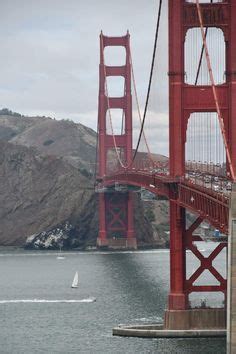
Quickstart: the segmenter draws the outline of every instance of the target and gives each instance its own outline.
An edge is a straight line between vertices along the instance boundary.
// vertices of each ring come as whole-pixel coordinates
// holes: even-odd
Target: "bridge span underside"
[[[117,183],[121,185],[134,186],[142,188],[142,187],[156,195],[173,201],[178,205],[187,209],[200,217],[202,221],[206,220],[217,229],[226,235],[228,232],[229,196],[221,193],[218,193],[208,188],[194,185],[187,180],[182,180],[170,178],[169,176],[155,174],[153,173],[149,174],[142,171],[121,171],[123,172],[118,172],[114,175],[110,175],[104,178],[103,182],[103,186],[113,186]]]

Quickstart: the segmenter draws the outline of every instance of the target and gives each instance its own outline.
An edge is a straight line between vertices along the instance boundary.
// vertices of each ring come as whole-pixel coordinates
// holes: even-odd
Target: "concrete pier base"
[[[123,325],[113,328],[113,335],[135,337],[164,338],[183,338],[206,337],[226,337],[226,311],[222,308],[209,308],[205,309],[173,310],[167,310],[165,313],[165,323],[160,323],[144,325]]]
[[[108,240],[105,238],[97,238],[97,247],[100,248],[107,248],[108,246]]]
[[[162,323],[149,325],[131,325],[127,326],[123,325],[113,328],[113,335],[122,336],[134,337],[153,338],[185,338],[206,337],[226,337],[226,329],[205,329],[199,330],[201,329],[181,330],[169,330],[164,328]]]
[[[126,250],[124,249],[136,250],[137,248],[137,242],[136,238],[132,237],[134,238],[118,238],[100,239],[98,237],[97,242],[98,249],[99,248],[104,248],[112,250]]]
[[[165,310],[165,320],[164,325],[165,329],[170,330],[186,330],[197,329],[201,330],[210,329],[226,329],[226,310],[223,308],[206,308],[202,309],[198,309],[178,310]]]

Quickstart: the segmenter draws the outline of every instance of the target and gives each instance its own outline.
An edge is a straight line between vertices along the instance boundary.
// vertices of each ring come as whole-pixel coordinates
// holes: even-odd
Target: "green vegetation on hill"
[[[3,108],[1,109],[0,110],[0,115],[5,115],[17,117],[22,117],[22,115],[20,113],[14,112],[10,110],[7,108]]]

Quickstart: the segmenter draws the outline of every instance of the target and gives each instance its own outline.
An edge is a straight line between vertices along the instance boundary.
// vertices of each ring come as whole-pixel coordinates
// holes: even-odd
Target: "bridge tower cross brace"
[[[216,112],[216,108],[211,85],[188,85],[185,81],[184,50],[185,37],[188,30],[195,27],[200,27],[196,3],[183,0],[169,0],[169,80],[170,134],[170,172],[171,176],[178,179],[185,175],[185,149],[187,125],[191,113],[198,112]],[[203,17],[204,26],[220,28],[224,35],[226,46],[226,78],[225,83],[216,86],[219,103],[226,133],[226,137],[234,171],[236,171],[236,141],[234,137],[236,129],[236,14],[236,4],[234,0],[228,0],[221,2],[208,2],[200,4]],[[186,230],[185,221],[185,209],[178,201],[178,188],[170,199],[170,254],[171,272],[168,312],[189,309],[188,295],[198,287],[190,286],[186,278],[186,248],[194,249],[192,233],[194,226]],[[226,282],[223,278],[217,291],[222,291],[226,296]],[[211,286],[201,286],[198,291],[213,291]],[[211,265],[203,259],[202,267],[209,270]],[[214,258],[221,250],[223,246],[215,251]],[[199,217],[197,224],[201,222]]]
[[[121,158],[123,164],[128,166],[132,160],[132,107],[131,84],[130,40],[130,36],[128,32],[125,36],[119,37],[111,37],[105,36],[101,31],[100,38],[100,55],[99,78],[99,96],[98,119],[98,139],[99,143],[98,154],[98,180],[109,174],[119,167],[118,162],[116,167],[114,163],[111,170],[109,169],[108,156],[111,151],[116,156],[116,149],[122,151]],[[121,192],[110,191],[109,193],[103,192],[99,194],[99,232],[97,240],[98,247],[121,248],[132,248],[136,249],[137,245],[134,233],[133,208],[133,196],[131,192],[119,193]],[[126,53],[126,59],[124,65],[120,66],[107,66],[104,61],[104,54],[105,48],[110,46],[123,47]],[[123,110],[124,118],[124,131],[117,134],[109,131],[110,124],[109,119],[109,110],[118,109]],[[107,77],[120,77],[124,77],[124,93],[123,97],[108,97],[107,86]]]

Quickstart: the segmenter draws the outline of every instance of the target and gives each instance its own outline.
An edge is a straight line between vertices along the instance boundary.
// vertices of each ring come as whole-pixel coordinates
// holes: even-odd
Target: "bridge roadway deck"
[[[166,174],[161,174],[151,173],[148,171],[127,170],[121,171],[113,175],[106,176],[101,180],[101,184],[105,187],[115,185],[115,183],[123,185],[128,185],[142,187],[157,195],[173,200],[180,205],[190,210],[198,215],[203,219],[208,221],[212,225],[218,229],[223,233],[228,234],[229,196],[223,192],[214,191],[211,189],[192,182],[184,178],[173,178]]]

